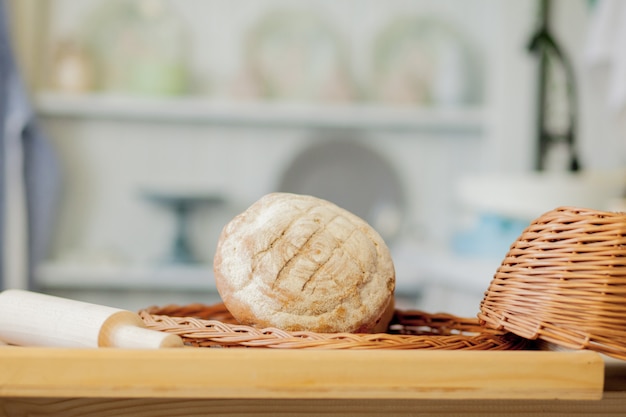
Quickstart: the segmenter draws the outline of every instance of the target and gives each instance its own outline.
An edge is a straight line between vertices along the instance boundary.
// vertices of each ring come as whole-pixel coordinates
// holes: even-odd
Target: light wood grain
[[[602,398],[604,363],[600,355],[592,352],[474,351],[346,351],[327,350],[313,351],[254,349],[200,349],[194,348],[149,350],[30,348],[8,346],[0,349],[0,396],[30,397],[227,398],[303,399],[310,398],[363,398],[396,399],[417,398],[440,399],[558,399],[587,400]]]

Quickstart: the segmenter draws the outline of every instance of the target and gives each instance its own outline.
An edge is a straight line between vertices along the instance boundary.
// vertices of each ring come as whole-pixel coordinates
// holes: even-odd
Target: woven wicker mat
[[[421,349],[456,350],[460,349],[473,350],[512,350],[528,348],[528,341],[511,333],[487,329],[481,326],[476,318],[461,318],[448,314],[430,314],[419,311],[396,311],[387,333],[371,334],[296,332],[289,332],[273,328],[258,329],[248,326],[238,324],[230,314],[223,303],[213,305],[194,304],[183,306],[173,305],[162,307],[151,307],[139,312],[141,318],[149,328],[176,334],[182,337],[186,345],[196,347],[236,347],[310,349]]]

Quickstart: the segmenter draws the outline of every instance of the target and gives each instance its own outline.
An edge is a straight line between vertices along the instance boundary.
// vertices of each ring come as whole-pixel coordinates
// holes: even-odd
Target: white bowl
[[[623,196],[626,186],[626,170],[616,170],[616,171],[568,173],[551,173],[535,172],[520,174],[499,174],[465,177],[460,180],[458,190],[461,201],[465,206],[478,212],[492,213],[517,219],[532,220],[544,213],[560,206],[570,206],[603,210],[610,210],[611,201]]]

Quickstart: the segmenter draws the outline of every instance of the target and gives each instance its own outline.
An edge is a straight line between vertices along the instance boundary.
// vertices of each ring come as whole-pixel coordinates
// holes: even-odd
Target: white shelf
[[[190,266],[127,265],[105,265],[101,266],[64,263],[46,263],[39,266],[35,272],[37,283],[42,286],[48,288],[117,289],[137,289],[189,291],[216,291],[213,269],[206,265]]]
[[[143,265],[98,265],[71,263],[59,263],[49,262],[40,265],[36,271],[36,279],[39,284],[47,288],[121,289],[141,289],[195,291],[216,291],[214,275],[210,265],[184,266],[147,264]],[[435,283],[444,287],[448,286],[472,292],[482,292],[486,290],[502,260],[463,257],[444,251],[421,249],[414,252],[409,260],[405,254],[396,253],[397,291],[407,293],[414,293],[428,283]]]
[[[198,123],[244,126],[343,128],[355,128],[392,131],[417,131],[438,134],[475,135],[480,134],[484,127],[484,114],[481,108],[440,109],[434,108],[403,108],[365,104],[345,105],[321,105],[305,103],[283,102],[259,102],[221,101],[198,97],[151,98],[132,96],[101,94],[72,95],[50,92],[41,92],[35,98],[36,108],[40,115],[52,117],[100,118],[131,120],[146,120],[163,122]]]

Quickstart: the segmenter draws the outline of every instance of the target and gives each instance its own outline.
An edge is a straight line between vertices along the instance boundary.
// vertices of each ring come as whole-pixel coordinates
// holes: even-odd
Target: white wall
[[[136,194],[142,184],[156,180],[201,182],[228,192],[239,209],[276,187],[281,170],[315,133],[308,128],[288,129],[221,128],[204,124],[149,125],[141,121],[118,123],[111,121],[62,119],[45,116],[44,122],[61,153],[67,174],[66,193],[61,223],[53,255],[58,256],[75,248],[114,248],[132,259],[154,259],[172,231],[166,212],[142,201]],[[363,140],[379,150],[395,164],[403,179],[408,195],[409,225],[420,233],[420,238],[445,241],[449,234],[454,201],[454,181],[464,172],[516,167],[520,169],[524,164],[517,155],[508,162],[504,157],[491,157],[502,146],[524,149],[524,129],[509,130],[510,124],[527,125],[516,113],[503,112],[510,123],[490,111],[514,105],[522,108],[524,101],[512,100],[500,90],[510,68],[517,68],[515,48],[520,34],[501,36],[506,21],[515,23],[518,31],[522,28],[528,6],[507,9],[490,0],[475,0],[467,2],[400,1],[384,2],[353,0],[342,2],[301,2],[303,6],[320,9],[334,21],[339,31],[352,46],[350,58],[357,79],[366,85],[371,67],[371,44],[375,34],[394,17],[423,13],[442,16],[463,28],[484,58],[488,76],[500,81],[486,90],[488,104],[484,125],[484,138],[431,136],[414,132],[402,133],[367,132]],[[173,2],[192,35],[192,70],[196,84],[195,93],[219,97],[242,69],[241,42],[245,27],[274,6],[294,3],[275,1],[186,1]],[[44,50],[52,51],[56,42],[87,30],[82,24],[97,1],[76,2],[57,0],[50,6],[48,46]],[[198,236],[205,254],[211,251],[211,238]],[[527,80],[528,74],[518,70],[519,78]],[[507,59],[499,59],[500,54],[506,54]]]

